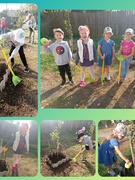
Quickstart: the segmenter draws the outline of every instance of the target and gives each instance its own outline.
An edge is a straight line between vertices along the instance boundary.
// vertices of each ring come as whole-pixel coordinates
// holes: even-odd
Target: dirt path
[[[38,80],[37,65],[38,60],[37,53],[37,44],[26,44],[26,46],[24,50],[27,60],[30,69],[30,73],[24,73],[23,71],[23,67],[22,63],[18,54],[15,56],[15,65],[13,69],[15,74],[21,78],[23,80],[16,86],[14,86],[10,76],[8,81],[6,84],[6,88],[1,92],[0,93],[0,116],[36,116],[37,112],[37,83],[38,85],[37,78]],[[0,63],[5,63],[5,61],[3,58],[2,54],[0,54]],[[9,51],[9,47],[5,47],[7,54]]]
[[[44,108],[124,108],[135,108],[135,92],[133,87],[135,86],[134,69],[130,67],[130,70],[126,79],[122,84],[118,84],[117,81],[117,69],[115,68],[111,68],[111,81],[105,81],[103,86],[101,85],[100,78],[100,71],[99,67],[96,67],[95,69],[97,80],[98,78],[98,85],[96,86],[91,85],[87,79],[84,87],[79,87],[80,75],[80,74],[76,69],[73,73],[73,77],[76,83],[73,87],[68,82],[66,87],[60,89],[60,85],[61,81],[59,77],[60,76],[55,74],[57,73],[51,72],[44,72],[42,69],[41,76],[41,107]],[[73,66],[72,69],[74,68]]]

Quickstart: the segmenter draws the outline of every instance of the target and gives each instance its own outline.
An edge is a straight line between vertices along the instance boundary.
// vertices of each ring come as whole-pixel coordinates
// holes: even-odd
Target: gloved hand
[[[86,148],[85,145],[82,145],[82,150]]]

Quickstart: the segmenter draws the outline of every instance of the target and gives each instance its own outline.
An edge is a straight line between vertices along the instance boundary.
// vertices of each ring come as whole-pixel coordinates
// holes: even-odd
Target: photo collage
[[[18,2],[14,2],[0,3],[0,113],[0,179],[17,177],[21,180],[28,177],[37,180],[42,180],[46,178],[52,180],[59,178],[68,178],[72,179],[77,178],[86,180],[90,177],[94,180],[99,180],[105,177],[109,178],[113,177],[117,180],[120,176],[130,179],[135,178],[135,67],[135,10],[129,9],[125,10],[124,4],[119,10],[120,2],[116,7],[116,0],[114,5],[110,9],[108,4],[105,6],[98,0],[92,3],[88,2],[89,9],[86,4],[69,1],[70,6],[62,1],[56,3],[54,0],[46,1],[42,3],[36,0],[32,3]]]

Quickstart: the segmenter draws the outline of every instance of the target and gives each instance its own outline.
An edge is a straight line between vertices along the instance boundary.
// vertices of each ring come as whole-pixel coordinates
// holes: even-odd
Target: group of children
[[[97,51],[99,55],[98,64],[101,68],[104,60],[105,79],[109,81],[110,79],[111,81],[110,74],[110,67],[115,58],[115,47],[114,49],[115,44],[113,40],[110,39],[113,34],[112,30],[109,26],[104,29],[103,35],[103,39],[99,40],[97,50],[95,45],[93,41],[90,37],[90,32],[89,28],[85,25],[83,26],[79,26],[78,30],[79,32],[80,38],[77,42],[77,51],[75,60],[75,64],[71,61],[72,57],[72,53],[69,46],[67,42],[63,40],[64,36],[64,32],[59,28],[53,30],[54,34],[55,42],[51,44],[49,40],[42,43],[45,48],[49,52],[53,53],[55,60],[56,63],[58,67],[60,74],[62,80],[61,87],[64,87],[66,84],[66,78],[65,74],[67,74],[69,81],[72,85],[75,84],[72,78],[71,72],[70,65],[75,66],[80,62],[80,66],[82,70],[81,73],[81,79],[79,85],[81,87],[85,85],[85,73],[84,73],[87,67],[91,77],[94,79],[93,84],[93,85],[97,85],[97,82],[95,77],[94,66],[96,65],[97,61]],[[129,66],[132,60],[134,53],[135,44],[131,38],[135,35],[133,29],[129,28],[125,30],[124,39],[120,45],[120,49],[116,55],[120,54],[125,58],[122,62],[122,65],[120,77],[120,82],[123,82],[125,80],[127,73],[129,69]]]

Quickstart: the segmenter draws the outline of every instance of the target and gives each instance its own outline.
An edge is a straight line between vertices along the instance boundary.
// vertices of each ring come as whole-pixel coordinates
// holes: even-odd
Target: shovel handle
[[[104,70],[105,58],[105,54],[104,52],[103,57],[104,57],[102,61],[102,76],[104,76]]]
[[[8,63],[8,59],[7,56],[3,47],[2,48],[2,53],[4,57],[4,58],[6,61],[8,67],[12,74],[13,75],[15,75],[13,71],[9,62]]]
[[[121,61],[120,61],[118,74],[118,85],[120,81],[120,79],[121,67]]]

